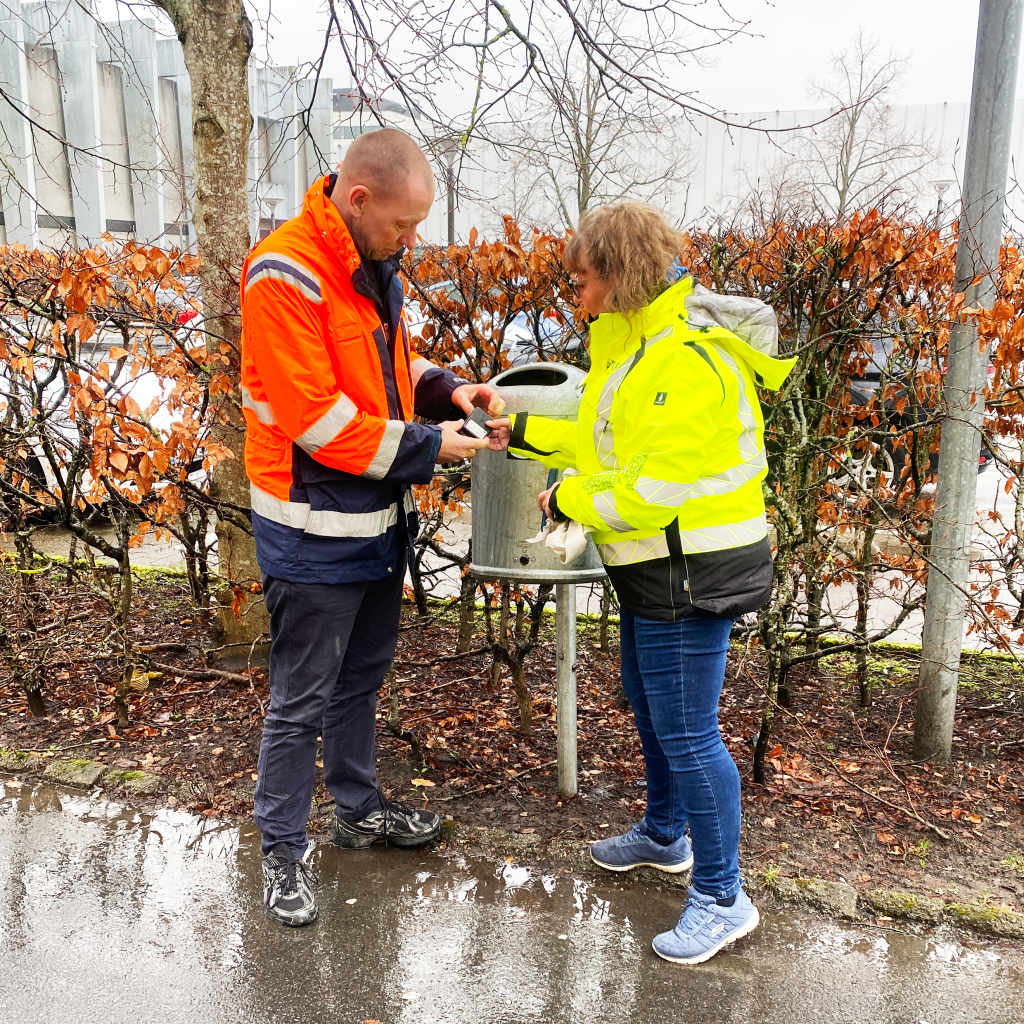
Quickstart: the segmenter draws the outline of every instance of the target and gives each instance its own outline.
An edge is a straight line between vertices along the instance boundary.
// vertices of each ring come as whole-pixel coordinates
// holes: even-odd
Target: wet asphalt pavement
[[[1018,947],[836,924],[808,914],[767,910],[757,933],[699,968],[678,967],[658,960],[649,947],[653,935],[676,921],[679,892],[531,872],[524,868],[399,850],[342,851],[327,847],[314,856],[322,882],[322,918],[310,928],[290,931],[268,922],[261,913],[259,837],[253,825],[225,826],[170,810],[151,815],[47,787],[5,788],[0,783],[0,1022],[24,1024],[279,1022],[422,1024],[441,1022],[617,1024],[826,1022],[840,1024],[1010,1024],[1024,1019],[1024,956]]]

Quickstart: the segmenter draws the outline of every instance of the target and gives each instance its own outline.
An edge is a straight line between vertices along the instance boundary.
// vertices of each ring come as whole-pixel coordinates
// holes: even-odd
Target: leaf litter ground
[[[964,661],[953,761],[945,765],[915,764],[911,752],[916,661],[911,653],[889,652],[871,658],[875,706],[860,710],[850,657],[836,654],[789,677],[790,706],[777,717],[765,787],[752,784],[752,739],[760,722],[764,674],[760,653],[734,644],[719,716],[724,739],[740,768],[744,789],[743,862],[750,868],[773,866],[783,874],[846,880],[860,889],[883,888],[1024,907],[1024,681],[1013,663],[989,657]],[[454,612],[437,611],[425,621],[406,607],[396,661],[401,727],[417,734],[425,757],[422,767],[387,726],[387,693],[381,692],[378,739],[379,775],[388,796],[429,808],[468,825],[498,827],[541,837],[591,840],[623,831],[644,814],[644,766],[630,711],[621,702],[615,625],[608,652],[600,649],[596,623],[581,619],[578,642],[579,796],[566,802],[557,799],[553,620],[544,624],[541,645],[527,660],[534,719],[531,735],[518,734],[518,706],[506,674],[497,690],[488,686],[491,657],[481,630],[472,653],[453,658],[457,624]],[[120,669],[101,606],[85,587],[65,587],[62,574],[43,575],[55,619],[94,610],[96,615],[74,622],[47,665],[47,718],[35,719],[6,665],[0,681],[0,747],[60,757],[88,757],[118,769],[142,769],[188,786],[150,798],[230,820],[249,816],[267,691],[266,669],[212,670],[204,652],[216,646],[209,624],[193,610],[180,577],[146,575],[137,582],[132,640],[158,674],[131,697],[131,726],[118,730],[112,694]],[[332,806],[318,773],[311,826],[326,837]]]

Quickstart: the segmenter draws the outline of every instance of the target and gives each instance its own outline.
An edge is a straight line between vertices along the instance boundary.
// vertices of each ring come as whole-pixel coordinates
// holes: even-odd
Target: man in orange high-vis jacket
[[[491,388],[471,384],[411,353],[397,263],[433,202],[434,178],[425,157],[409,135],[383,128],[353,141],[337,174],[324,177],[308,189],[302,213],[264,239],[247,258],[242,274],[242,399],[247,428],[245,459],[251,486],[252,520],[271,629],[270,698],[259,758],[254,817],[262,833],[266,915],[290,927],[311,923],[318,915],[314,876],[308,865],[306,825],[315,777],[318,737],[322,738],[324,784],[335,799],[335,844],[360,849],[378,841],[409,847],[425,845],[441,832],[438,816],[385,799],[375,773],[375,695],[389,669],[397,641],[406,554],[417,523],[409,485],[430,482],[436,462],[458,462],[488,442],[459,435],[459,416],[478,406],[498,413],[500,402]],[[416,422],[414,413],[440,425]]]

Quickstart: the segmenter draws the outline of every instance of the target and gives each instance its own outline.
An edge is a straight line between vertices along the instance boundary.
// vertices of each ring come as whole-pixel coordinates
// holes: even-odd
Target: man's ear
[[[355,216],[361,216],[364,211],[365,205],[369,197],[369,191],[365,185],[357,184],[351,187],[349,191],[348,198],[349,207]]]

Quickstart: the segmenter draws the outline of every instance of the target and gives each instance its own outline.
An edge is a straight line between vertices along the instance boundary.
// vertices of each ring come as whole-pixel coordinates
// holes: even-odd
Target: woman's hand
[[[549,504],[549,500],[552,493],[558,485],[557,483],[539,494],[537,501],[539,510],[550,519],[551,515]]]
[[[499,451],[507,450],[509,444],[511,429],[511,419],[507,417],[503,417],[498,419],[488,420],[486,425],[491,428],[492,432],[488,440],[489,449]]]

